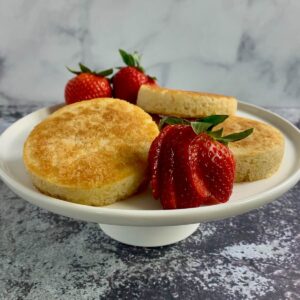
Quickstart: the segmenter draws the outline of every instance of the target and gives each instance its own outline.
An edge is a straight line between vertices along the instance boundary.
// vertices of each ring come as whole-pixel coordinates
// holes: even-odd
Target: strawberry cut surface
[[[227,202],[232,192],[235,172],[235,162],[232,154],[228,147],[214,140],[206,134],[202,133],[195,138],[190,145],[189,149],[190,155],[193,160],[191,171],[194,175],[194,177],[199,177],[203,179],[204,184],[208,190],[209,194],[204,204],[211,204]]]
[[[150,176],[150,182],[152,190],[153,196],[156,199],[158,199],[160,194],[160,174],[162,165],[161,161],[162,157],[161,152],[162,154],[163,143],[164,145],[165,137],[174,129],[170,126],[164,128],[160,134],[155,139],[152,143],[152,144],[149,151],[148,159],[149,171],[151,175]]]
[[[184,125],[177,126],[177,136],[173,140],[175,152],[175,187],[177,198],[176,208],[185,208],[196,207],[202,204],[203,200],[203,195],[199,195],[191,182],[191,178],[187,163],[188,161],[188,149],[190,142],[194,139],[196,135],[190,126]]]
[[[160,156],[161,164],[158,175],[158,179],[161,184],[159,188],[160,193],[160,200],[162,205],[164,209],[173,209],[177,208],[177,196],[175,188],[175,164],[176,160],[175,159],[174,138],[176,138],[177,132],[177,128],[173,125],[169,130],[167,135],[164,138],[165,147],[162,147]]]

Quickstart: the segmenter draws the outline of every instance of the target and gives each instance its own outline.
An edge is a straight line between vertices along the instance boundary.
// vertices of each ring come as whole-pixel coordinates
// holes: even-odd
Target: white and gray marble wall
[[[62,102],[65,82],[71,77],[64,66],[75,66],[79,60],[94,68],[105,68],[122,64],[117,51],[119,47],[130,51],[137,50],[143,54],[143,64],[149,72],[157,77],[160,84],[168,87],[195,90],[199,90],[234,95],[239,99],[261,105],[284,106],[300,106],[300,0],[294,0],[250,0],[246,1],[228,0],[208,0],[204,1],[188,0],[116,1],[76,0],[45,1],[29,0],[0,0],[0,104],[53,103]]]

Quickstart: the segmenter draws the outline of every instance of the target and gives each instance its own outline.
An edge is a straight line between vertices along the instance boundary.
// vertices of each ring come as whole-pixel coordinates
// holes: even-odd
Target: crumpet
[[[226,115],[232,115],[236,113],[237,107],[237,100],[233,97],[215,94],[170,89],[152,85],[142,85],[138,93],[137,105],[144,109],[148,113],[161,115],[172,116],[187,118],[192,118],[203,117],[217,114]]]
[[[245,139],[235,142],[229,143],[229,148],[233,153],[236,163],[236,171],[235,182],[254,181],[270,177],[272,175],[278,170],[282,160],[284,152],[284,138],[280,131],[272,126],[258,121],[236,116],[231,116],[222,123],[215,127],[214,131],[223,127],[224,129],[223,135],[227,135],[236,132],[244,131],[249,128],[254,128],[253,133]]]
[[[68,105],[56,111],[34,128],[25,142],[23,154],[24,163],[33,180],[33,184],[43,193],[62,199],[78,203],[97,206],[107,205],[134,194],[144,181],[146,176],[148,151],[153,140],[159,133],[157,126],[148,114],[138,107],[122,100],[107,98],[99,98]]]

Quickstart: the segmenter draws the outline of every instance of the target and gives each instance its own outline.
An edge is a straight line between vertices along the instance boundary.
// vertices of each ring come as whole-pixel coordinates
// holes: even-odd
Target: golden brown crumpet
[[[233,97],[221,95],[198,92],[185,91],[181,90],[176,90],[164,88],[153,85],[142,85],[138,94],[137,105],[144,109],[146,111],[153,114],[166,115],[188,118],[202,117],[216,114],[233,115],[236,113],[237,107],[237,100]]]
[[[33,129],[24,145],[23,159],[26,167],[32,178],[34,185],[43,193],[73,202],[97,206],[107,205],[132,195],[145,180],[148,151],[153,140],[159,133],[157,126],[148,114],[138,107],[122,100],[107,98],[102,98],[79,102],[66,106],[56,111]]]
[[[235,182],[254,181],[269,177],[277,171],[281,163],[284,152],[284,138],[280,131],[272,126],[258,121],[236,116],[230,116],[229,118],[215,128],[215,130],[224,127],[224,135],[245,130],[249,128],[255,128],[252,134],[246,138],[240,141],[229,143],[229,147],[233,153],[236,161],[236,175]]]

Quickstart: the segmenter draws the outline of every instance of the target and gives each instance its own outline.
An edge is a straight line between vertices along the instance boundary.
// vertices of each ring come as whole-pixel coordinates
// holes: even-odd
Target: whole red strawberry
[[[68,68],[68,70],[77,75],[67,82],[65,89],[65,103],[69,104],[80,101],[92,99],[97,98],[108,97],[112,97],[112,91],[109,79],[105,77],[111,75],[113,72],[112,68],[104,71],[98,72],[92,71],[81,63],[79,63],[80,71],[75,71]]]
[[[151,77],[145,73],[144,69],[140,66],[140,56],[136,53],[130,54],[125,51],[120,49],[119,51],[123,61],[128,67],[122,67],[114,76],[112,80],[113,86],[113,94],[115,98],[119,98],[130,102],[135,104],[137,99],[138,92],[142,84],[156,84],[155,78]]]
[[[216,131],[212,131],[213,127],[225,120],[229,116],[219,115],[215,115],[191,122],[181,119],[171,117],[163,119],[162,123],[172,124],[165,127],[151,145],[148,158],[152,191],[154,198],[160,199],[163,208],[168,209],[197,207],[201,205],[206,205],[227,202],[232,192],[235,173],[235,163],[233,155],[227,146],[228,142],[240,140],[250,135],[253,131],[252,129],[222,137],[222,129]]]

